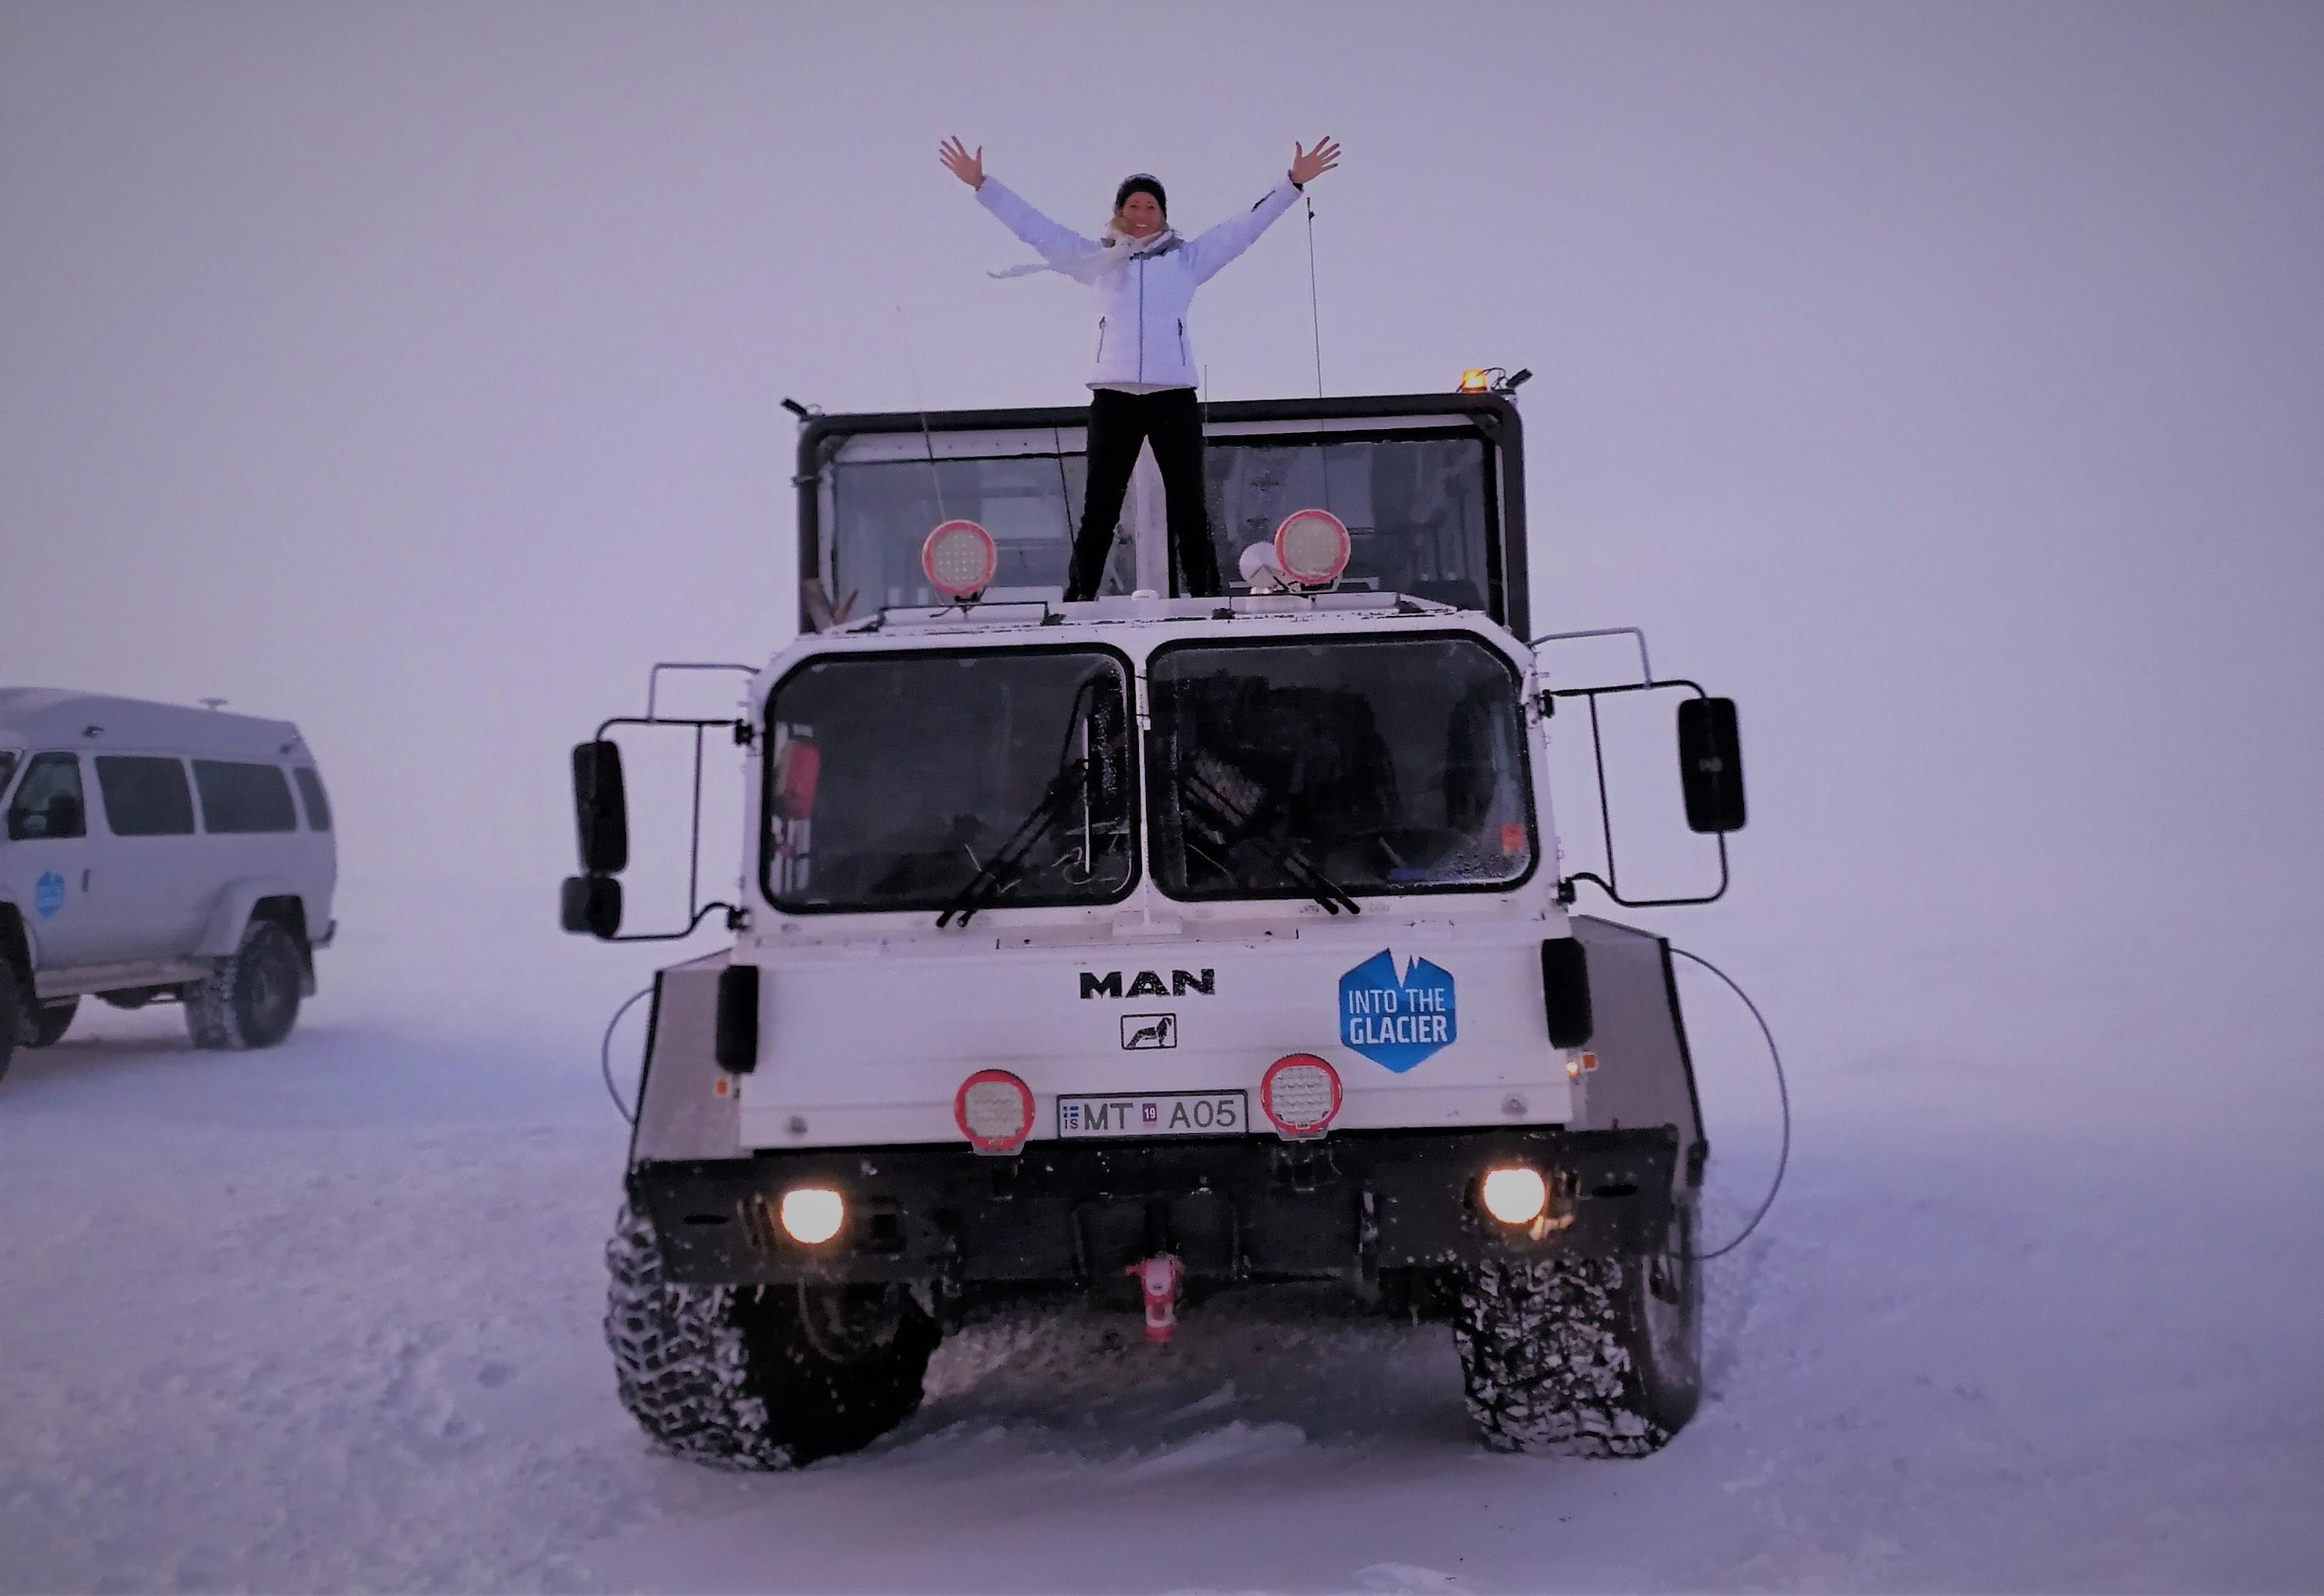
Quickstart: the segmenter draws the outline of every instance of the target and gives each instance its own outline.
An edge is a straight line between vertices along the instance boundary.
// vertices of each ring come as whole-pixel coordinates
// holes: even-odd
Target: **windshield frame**
[[[1526,730],[1524,671],[1480,632],[1456,625],[1370,633],[1327,632],[1310,636],[1281,632],[1172,639],[1149,651],[1140,681],[1147,727],[1139,742],[1161,735],[1152,682],[1156,667],[1169,655],[1183,651],[1295,646],[1323,641],[1347,648],[1377,648],[1407,643],[1456,640],[1469,644],[1505,669],[1510,680],[1513,708],[1517,711],[1529,857],[1525,871],[1505,881],[1359,884],[1333,879],[1333,884],[1352,899],[1399,899],[1451,894],[1507,895],[1522,890],[1539,874],[1543,860],[1543,823],[1536,788],[1539,785],[1536,741]],[[1189,904],[1308,902],[1313,895],[1295,889],[1172,890],[1157,869],[1150,874],[1156,894],[1173,903]],[[1149,835],[1157,817],[1157,797],[1150,781],[1140,789],[1144,826]],[[1141,747],[1141,761],[1152,771],[1160,771],[1159,761],[1145,761]]]
[[[786,917],[877,916],[927,917],[945,909],[945,900],[884,905],[789,903],[779,896],[770,877],[776,855],[768,842],[774,819],[774,714],[784,688],[809,668],[842,663],[980,659],[1005,661],[1039,655],[1075,654],[1102,657],[1121,672],[1127,760],[1126,787],[1136,810],[1128,832],[1129,868],[1120,887],[1102,895],[1010,899],[980,905],[979,915],[1019,909],[1084,910],[1119,905],[1138,891],[1145,878],[1144,774],[1140,733],[1142,674],[1130,654],[1119,647],[1091,640],[1002,647],[952,646],[833,650],[811,653],[794,663],[770,688],[756,715],[759,755],[760,799],[752,846],[757,855],[756,876],[760,897],[771,910]]]

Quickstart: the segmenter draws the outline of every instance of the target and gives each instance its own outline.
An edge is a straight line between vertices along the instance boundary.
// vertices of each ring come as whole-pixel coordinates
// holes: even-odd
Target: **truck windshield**
[[[1162,891],[1186,899],[1353,896],[1509,887],[1531,873],[1536,846],[1516,674],[1506,660],[1472,636],[1439,636],[1178,645],[1156,651],[1148,670],[1153,726],[1148,761],[1154,872]]]
[[[769,699],[761,885],[770,901],[790,912],[879,911],[1047,905],[1106,903],[1126,895],[1136,872],[1126,660],[1109,650],[1019,649],[994,650],[927,650],[816,660],[788,675]]]

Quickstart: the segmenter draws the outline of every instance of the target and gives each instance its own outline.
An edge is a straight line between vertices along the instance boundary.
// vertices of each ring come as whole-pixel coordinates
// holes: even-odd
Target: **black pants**
[[[1207,521],[1203,438],[1199,401],[1194,389],[1173,389],[1139,395],[1099,388],[1093,392],[1086,449],[1088,469],[1084,513],[1074,544],[1064,597],[1068,602],[1094,598],[1111,549],[1125,493],[1142,443],[1150,442],[1165,488],[1168,541],[1186,594],[1216,596],[1223,590]]]

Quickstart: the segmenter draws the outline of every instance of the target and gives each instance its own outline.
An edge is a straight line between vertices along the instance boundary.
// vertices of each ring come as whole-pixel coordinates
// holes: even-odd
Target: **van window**
[[[328,801],[318,773],[310,768],[298,767],[293,771],[305,807],[309,828],[316,831],[330,831],[332,825]]]
[[[11,840],[53,840],[85,836],[85,803],[78,756],[70,753],[44,753],[32,758],[8,811],[7,830]]]
[[[183,764],[176,758],[143,756],[97,755],[94,761],[111,831],[120,836],[183,835],[195,830],[193,803]]]
[[[274,765],[198,760],[193,761],[195,779],[200,795],[205,831],[214,834],[287,833],[297,828],[290,786],[281,770]]]

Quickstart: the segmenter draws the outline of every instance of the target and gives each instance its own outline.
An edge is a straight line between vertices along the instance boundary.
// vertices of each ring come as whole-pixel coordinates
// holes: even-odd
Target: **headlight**
[[[1508,1167],[1489,1170],[1482,1182],[1481,1196],[1484,1206],[1495,1220],[1511,1226],[1529,1224],[1541,1215],[1546,1205],[1547,1192],[1545,1180],[1537,1171],[1526,1167]]]
[[[823,1187],[799,1187],[788,1190],[781,1198],[779,1213],[781,1227],[793,1240],[807,1245],[816,1245],[828,1241],[839,1233],[844,1219],[844,1204],[837,1192]]]

